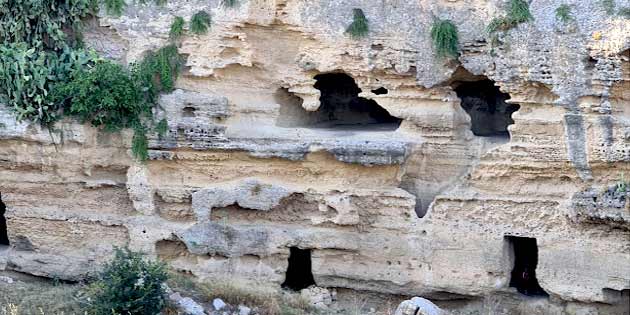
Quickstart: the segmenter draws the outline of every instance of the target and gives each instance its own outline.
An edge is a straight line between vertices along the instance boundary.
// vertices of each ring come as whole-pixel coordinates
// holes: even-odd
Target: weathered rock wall
[[[565,25],[555,19],[554,9],[564,1],[536,0],[530,4],[535,20],[499,35],[503,44],[493,48],[484,29],[491,19],[503,13],[505,3],[498,1],[249,0],[227,9],[217,1],[169,1],[165,7],[130,6],[120,18],[101,16],[92,22],[85,41],[106,55],[126,63],[168,42],[168,27],[176,14],[188,18],[199,9],[210,11],[214,22],[207,36],[186,35],[178,45],[188,61],[174,93],[162,96],[156,116],[167,118],[169,130],[165,137],[150,136],[150,161],[135,163],[130,154],[130,134],[111,134],[67,120],[56,125],[63,132],[52,132],[24,122],[17,123],[7,108],[0,105],[0,192],[6,205],[10,243],[6,268],[42,276],[79,279],[95,271],[111,254],[112,246],[129,246],[169,261],[176,269],[204,278],[224,276],[279,285],[284,281],[290,246],[311,250],[313,276],[318,286],[469,301],[473,310],[485,314],[579,314],[627,314],[630,289],[630,199],[613,188],[621,174],[630,172],[630,21],[620,16],[607,16],[595,1],[570,1],[575,20]],[[355,79],[363,98],[373,100],[403,122],[396,129],[368,125],[354,128],[300,126],[301,117],[321,106],[315,76],[332,72],[343,72]],[[471,133],[471,119],[461,105],[452,83],[477,80],[483,74],[521,106],[513,115],[508,137],[479,137]],[[536,238],[538,250],[537,280],[550,297],[526,302],[509,284],[515,256],[506,235]],[[462,54],[456,62],[436,57],[428,35],[434,17],[453,19],[459,29]],[[344,34],[354,8],[362,8],[369,20],[370,36],[357,41]]]

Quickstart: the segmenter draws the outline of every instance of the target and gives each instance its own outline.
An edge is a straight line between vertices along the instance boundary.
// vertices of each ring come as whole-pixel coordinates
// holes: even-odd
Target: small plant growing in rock
[[[568,4],[563,4],[558,7],[557,7],[555,11],[556,17],[558,20],[566,24],[574,19],[572,15],[571,8]]]
[[[123,12],[126,6],[126,4],[125,0],[103,0],[104,4],[107,14],[113,15],[116,16],[120,16]]]
[[[615,1],[613,0],[600,0],[600,4],[603,10],[609,15],[613,15],[615,11]]]
[[[200,35],[206,34],[210,26],[211,22],[211,18],[209,14],[205,11],[199,11],[192,16],[190,23],[190,31],[195,34]]]
[[[630,19],[630,7],[623,7],[625,8],[620,8],[618,14],[623,17],[627,19]]]
[[[238,5],[238,0],[222,0],[221,2],[223,6],[228,7],[234,7]]]
[[[496,18],[491,21],[487,28],[488,33],[493,33],[499,31],[506,31],[516,26],[521,23],[525,23],[534,19],[529,9],[529,4],[524,0],[510,0],[508,4],[508,9],[507,16],[501,17]]]
[[[356,39],[364,37],[368,35],[369,31],[368,21],[364,14],[362,9],[356,8],[353,11],[353,22],[347,27],[346,31],[351,37]]]
[[[166,305],[164,284],[168,277],[166,267],[164,263],[146,261],[141,254],[127,249],[120,249],[116,248],[113,260],[107,264],[96,282],[89,286],[88,293],[90,300],[90,308],[91,314],[102,315],[120,314],[139,315],[157,315]]]
[[[169,35],[171,39],[175,40],[182,36],[184,31],[184,26],[185,22],[182,16],[176,16],[173,21],[170,27]]]
[[[452,21],[448,20],[435,20],[431,29],[431,36],[433,45],[436,50],[437,55],[441,57],[446,57],[457,58],[459,50],[458,47],[458,32],[457,28]]]
[[[630,192],[630,182],[626,181],[624,175],[624,173],[621,173],[620,178],[615,186],[616,188],[616,192],[619,193],[625,193]]]

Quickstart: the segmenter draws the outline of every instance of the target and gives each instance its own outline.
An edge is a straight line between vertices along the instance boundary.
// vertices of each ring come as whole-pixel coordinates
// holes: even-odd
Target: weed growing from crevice
[[[176,16],[173,21],[170,27],[169,35],[170,39],[175,40],[179,39],[183,34],[185,21],[184,20],[181,16]]]
[[[448,20],[438,20],[440,19],[434,21],[431,30],[431,38],[435,49],[438,56],[443,57],[457,58],[459,50],[458,45],[458,32],[457,28],[452,21]]]
[[[612,15],[614,14],[616,5],[614,0],[600,0],[599,2],[602,8],[608,15]]]
[[[211,24],[211,18],[209,14],[205,11],[199,11],[192,16],[190,23],[190,30],[193,34],[200,35],[206,34]]]
[[[127,4],[126,4],[125,0],[103,0],[104,6],[106,10],[107,14],[115,16],[120,16],[123,12]]]
[[[513,28],[519,24],[524,23],[530,21],[534,19],[529,9],[529,4],[524,0],[510,0],[508,4],[508,11],[506,16],[494,18],[489,24],[487,28],[488,33],[492,34],[498,31],[506,31]]]
[[[353,11],[353,21],[347,28],[345,32],[355,39],[361,38],[367,36],[369,32],[369,28],[368,21],[364,14],[362,9],[356,8]]]
[[[238,4],[239,3],[238,0],[222,0],[221,2],[223,6],[228,7],[236,7]]]
[[[558,20],[565,24],[573,20],[574,18],[571,11],[571,7],[567,4],[563,4],[559,6],[558,6],[555,11],[556,17]]]

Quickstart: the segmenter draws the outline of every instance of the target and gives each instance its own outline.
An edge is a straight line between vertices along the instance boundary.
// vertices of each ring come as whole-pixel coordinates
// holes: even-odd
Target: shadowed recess
[[[314,278],[312,272],[311,253],[311,249],[300,249],[296,247],[290,247],[290,255],[288,259],[288,266],[284,283],[283,281],[282,287],[297,291],[308,287],[315,284]]]
[[[536,277],[536,269],[538,261],[538,251],[536,239],[533,238],[510,236],[505,237],[511,248],[514,261],[514,265],[511,274],[510,287],[515,287],[520,293],[531,296],[549,296],[540,285]]]

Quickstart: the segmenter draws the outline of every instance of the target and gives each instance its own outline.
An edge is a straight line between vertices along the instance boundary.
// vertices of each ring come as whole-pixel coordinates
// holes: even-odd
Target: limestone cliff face
[[[596,1],[533,0],[530,9],[535,19],[498,36],[499,43],[491,43],[485,29],[492,18],[504,14],[505,2],[492,0],[375,1],[371,0],[246,0],[234,8],[224,8],[217,0],[171,0],[163,7],[130,5],[120,18],[100,16],[91,23],[85,42],[109,57],[129,64],[148,50],[165,45],[173,16],[187,18],[201,9],[211,13],[213,24],[207,36],[186,35],[179,44],[187,64],[174,93],[162,96],[155,116],[167,118],[169,130],[165,137],[150,136],[150,161],[138,164],[130,157],[130,134],[111,134],[69,121],[58,124],[59,132],[53,134],[27,122],[16,123],[13,114],[0,104],[0,192],[6,205],[10,248],[6,255],[6,269],[75,280],[92,273],[110,256],[112,246],[128,246],[166,260],[174,267],[202,278],[230,277],[279,285],[284,282],[291,247],[310,251],[313,277],[318,286],[443,299],[463,299],[481,314],[627,314],[630,291],[630,195],[615,186],[624,172],[630,178],[630,19],[607,15]],[[536,280],[550,297],[535,306],[519,305],[514,280],[523,240],[534,240],[537,251]],[[454,21],[459,30],[461,55],[456,61],[435,56],[429,33],[435,17]],[[344,34],[354,8],[361,8],[369,20],[370,36],[357,40]],[[571,4],[574,20],[559,23],[553,11],[563,3]]]

